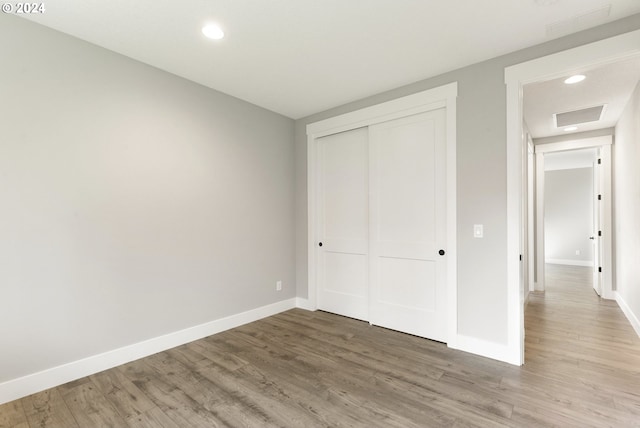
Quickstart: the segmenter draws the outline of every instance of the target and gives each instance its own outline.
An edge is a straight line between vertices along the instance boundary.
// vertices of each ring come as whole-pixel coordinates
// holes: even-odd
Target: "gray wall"
[[[284,117],[19,18],[0,13],[0,291],[0,382],[264,305],[294,297],[294,121]],[[275,280],[284,281],[284,291],[275,292]]]
[[[593,233],[593,168],[577,168],[551,171],[545,171],[545,192],[544,196],[545,222],[545,255],[548,262],[567,261],[567,265],[573,262],[593,262],[593,242],[589,238]],[[580,255],[576,255],[576,251],[580,251]]]
[[[306,124],[452,82],[458,81],[457,120],[458,287],[458,328],[460,334],[500,343],[507,343],[507,271],[506,197],[506,91],[504,80],[505,67],[582,45],[640,28],[640,14],[625,19],[441,75],[345,105],[296,121],[296,279],[299,297],[307,297],[307,257]],[[472,228],[475,223],[484,224],[485,239],[473,239]]]
[[[633,313],[637,323],[640,317],[640,167],[640,83],[636,88],[623,114],[616,127],[615,143],[613,147],[614,152],[614,216],[615,238],[615,277],[617,292]]]

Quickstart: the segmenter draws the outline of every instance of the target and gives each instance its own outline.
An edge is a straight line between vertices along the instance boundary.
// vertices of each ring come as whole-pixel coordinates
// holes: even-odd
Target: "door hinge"
[[[601,164],[601,158],[599,158],[597,163],[600,164]]]
[[[602,236],[602,231],[598,231],[598,236]]]
[[[598,272],[601,273],[602,271],[602,267],[598,267]]]
[[[522,261],[523,260],[523,256],[521,253],[519,256],[519,260]]]
[[[602,195],[600,193],[598,196],[598,200],[601,200],[602,199]]]

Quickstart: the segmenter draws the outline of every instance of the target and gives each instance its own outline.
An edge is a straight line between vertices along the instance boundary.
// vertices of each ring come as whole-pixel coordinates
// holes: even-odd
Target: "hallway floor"
[[[593,426],[640,426],[640,339],[615,301],[601,299],[592,288],[592,268],[570,266],[547,264],[546,291],[542,293],[531,293],[525,312],[526,337],[525,350],[525,362],[523,377],[530,385],[557,405],[557,409],[543,404],[540,408],[541,412],[551,414],[561,412],[582,419],[591,417]]]

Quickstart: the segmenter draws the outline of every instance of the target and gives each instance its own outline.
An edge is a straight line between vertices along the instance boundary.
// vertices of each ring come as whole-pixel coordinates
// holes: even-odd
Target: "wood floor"
[[[293,310],[161,353],[0,406],[0,427],[274,427],[550,427],[640,427],[640,340],[614,302],[600,300],[591,289],[589,268],[549,266],[546,294],[532,295],[526,311],[526,365],[519,367],[448,349],[445,345],[368,325],[362,322],[326,313]]]

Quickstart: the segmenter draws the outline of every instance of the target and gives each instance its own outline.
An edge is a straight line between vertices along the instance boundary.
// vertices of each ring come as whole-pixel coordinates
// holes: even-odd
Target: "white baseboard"
[[[506,345],[483,340],[458,334],[454,337],[449,339],[447,344],[450,348],[486,357],[516,365],[522,365],[517,356],[514,356],[513,349]],[[307,310],[314,311],[318,309],[312,306],[308,299],[300,298],[296,298],[296,307]],[[527,292],[527,301],[529,296]]]
[[[518,357],[514,355],[513,349],[506,344],[497,343],[458,334],[455,339],[448,344],[451,348],[467,352],[519,366],[522,364]]]
[[[0,383],[0,404],[11,401],[93,374],[178,346],[285,311],[297,307],[297,298],[292,298],[192,327],[103,353],[25,376]]]
[[[621,309],[631,324],[635,331],[640,338],[640,321],[637,316],[633,312],[626,302],[618,292],[614,292],[615,299]]]
[[[545,263],[550,264],[556,264],[565,265],[578,266],[593,267],[595,262],[591,261],[580,260],[562,259],[546,259]]]
[[[317,310],[318,309],[314,307],[309,300],[310,299],[302,298],[298,298],[300,297],[296,298],[296,307],[302,309],[313,311]]]

